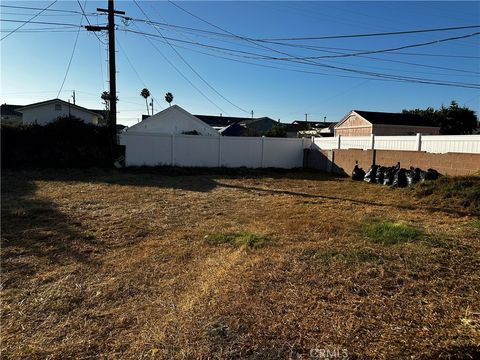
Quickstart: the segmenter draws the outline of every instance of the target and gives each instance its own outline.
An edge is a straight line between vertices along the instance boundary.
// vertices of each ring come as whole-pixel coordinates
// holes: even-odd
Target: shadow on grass
[[[29,181],[24,177],[9,173],[3,173],[1,195],[2,199],[1,210],[1,228],[2,232],[1,241],[2,252],[1,263],[3,273],[7,275],[10,281],[20,281],[25,276],[31,275],[37,271],[38,260],[44,263],[58,263],[62,264],[73,261],[77,262],[92,263],[91,255],[95,248],[95,238],[82,230],[81,224],[73,220],[60,211],[54,203],[34,197],[36,187],[33,181]],[[35,257],[36,261],[30,261]]]
[[[434,207],[418,206],[398,204],[393,204],[350,198],[335,196],[312,194],[285,190],[265,189],[256,187],[227,184],[218,184],[218,186],[248,191],[255,191],[264,193],[297,196],[305,198],[320,199],[337,200],[350,202],[355,204],[393,208],[403,209],[407,210],[420,209],[426,210],[432,212],[441,212],[463,216],[469,215],[473,212],[446,208]]]
[[[337,176],[314,170],[293,169],[289,170],[269,168],[265,169],[229,168],[190,168],[168,167],[139,167],[137,168],[114,169],[102,168],[74,169],[31,169],[23,171],[13,170],[5,170],[4,174],[24,176],[29,180],[86,182],[101,183],[129,186],[158,187],[200,192],[208,192],[220,186],[216,179],[240,178],[251,179],[259,178],[290,179],[325,181],[330,181],[339,177]]]
[[[313,194],[304,192],[276,189],[266,189],[253,186],[248,186],[220,183],[218,179],[252,179],[259,178],[308,180],[317,181],[334,181],[345,177],[317,170],[305,169],[275,169],[271,168],[263,169],[231,168],[191,168],[169,167],[139,167],[137,168],[114,169],[106,168],[71,169],[32,169],[24,171],[24,176],[30,180],[86,182],[101,183],[129,186],[157,187],[197,192],[209,192],[218,187],[230,188],[245,191],[253,191],[270,194],[288,195],[314,199],[324,199],[349,202],[360,205],[376,206],[409,210],[420,209],[432,212],[441,212],[459,216],[478,215],[476,211],[440,206],[416,205],[397,203],[387,203],[379,201],[372,201],[350,197]],[[7,174],[17,175],[18,171],[7,170]]]

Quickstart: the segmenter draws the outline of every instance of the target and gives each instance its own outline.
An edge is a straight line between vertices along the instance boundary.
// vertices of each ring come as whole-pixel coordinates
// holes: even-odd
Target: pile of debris
[[[376,183],[396,187],[403,187],[412,186],[419,182],[423,182],[426,180],[436,180],[441,175],[435,170],[430,168],[426,171],[422,170],[419,168],[410,167],[408,170],[400,167],[400,161],[394,166],[389,167],[376,165],[372,165],[366,173],[363,169],[359,167],[357,162],[352,172],[352,179],[358,181],[365,181],[371,183]]]

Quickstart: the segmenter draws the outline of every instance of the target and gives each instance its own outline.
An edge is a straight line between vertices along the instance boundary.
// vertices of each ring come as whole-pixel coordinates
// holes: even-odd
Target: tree
[[[439,110],[441,114],[440,119],[441,133],[450,135],[457,134],[471,134],[477,129],[478,125],[478,120],[476,115],[474,111],[469,109],[466,107],[459,107],[455,101],[452,101],[448,108],[443,107]]]
[[[269,131],[268,131],[263,134],[264,136],[271,137],[286,137],[287,135],[285,125],[279,123],[274,125],[273,126]]]
[[[110,94],[108,91],[103,91],[101,94],[101,98],[105,107],[106,113],[106,115],[104,119],[105,124],[107,124],[109,123],[109,119],[110,113],[109,114],[110,108],[110,103],[111,99]],[[117,102],[118,101],[118,97],[116,97]],[[103,121],[102,124],[103,125],[104,125]]]
[[[105,106],[105,110],[108,111],[109,111],[110,105],[110,96],[109,92],[105,91],[104,90],[101,94],[101,99],[105,102],[103,102]]]
[[[477,117],[475,111],[471,110],[466,107],[460,107],[456,101],[452,101],[448,108],[443,106],[440,109],[436,110],[430,107],[426,109],[420,109],[404,110],[401,112],[418,115],[431,121],[436,126],[440,126],[440,134],[455,135],[472,134],[479,126]]]
[[[169,106],[171,106],[171,102],[173,101],[173,94],[169,92],[168,91],[165,95],[165,101],[169,103]]]
[[[150,91],[146,88],[145,88],[141,91],[140,95],[145,99],[147,111],[147,115],[149,115],[149,111],[148,102],[147,100],[150,95]]]

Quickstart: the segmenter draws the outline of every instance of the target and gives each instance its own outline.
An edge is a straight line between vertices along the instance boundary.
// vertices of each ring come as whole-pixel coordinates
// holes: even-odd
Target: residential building
[[[53,99],[24,106],[16,109],[16,111],[22,114],[22,120],[23,124],[32,124],[45,125],[56,120],[60,117],[66,117],[70,116],[78,118],[86,123],[98,125],[103,119],[102,115],[96,112],[80,106],[58,99]]]
[[[217,116],[205,115],[194,115],[194,116],[218,130],[220,130],[226,127],[236,123],[243,127],[245,130],[242,135],[235,135],[238,136],[261,136],[272,129],[274,125],[278,124],[278,122],[268,117],[254,118],[232,117]]]
[[[377,135],[412,135],[418,133],[433,135],[439,134],[440,128],[427,119],[425,119],[417,115],[400,113],[375,112],[356,110],[352,110],[341,120],[334,126],[334,135],[351,136],[368,136],[372,134]]]
[[[16,110],[23,107],[23,105],[2,104],[0,107],[1,121],[2,124],[12,124],[10,125],[22,124],[22,114]]]
[[[173,134],[186,134],[210,136],[219,136],[219,132],[206,123],[202,121],[177,105],[173,105],[164,110],[146,118],[125,130],[125,132],[131,133],[135,132],[142,133]]]

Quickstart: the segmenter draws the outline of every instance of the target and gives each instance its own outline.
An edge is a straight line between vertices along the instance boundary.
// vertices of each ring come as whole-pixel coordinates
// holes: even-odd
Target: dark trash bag
[[[426,180],[437,180],[440,174],[435,170],[430,168],[428,168],[424,178]]]
[[[407,184],[409,187],[413,186],[418,182],[420,181],[421,171],[421,169],[412,167],[410,167],[410,170],[406,171],[406,174]]]
[[[401,168],[395,173],[394,178],[392,185],[394,187],[405,187],[407,186],[407,182],[406,169],[402,168]]]
[[[379,184],[383,184],[384,178],[385,173],[388,168],[384,166],[380,166],[377,170],[376,177],[376,182]]]
[[[378,167],[378,165],[372,165],[366,174],[364,178],[364,181],[371,183],[375,183],[376,181],[376,175]]]
[[[385,185],[389,186],[393,184],[394,176],[396,171],[394,167],[389,167],[387,168],[386,169],[384,173],[383,184],[384,185]]]
[[[363,181],[365,176],[365,171],[356,164],[352,172],[352,180],[359,181]]]
[[[384,175],[383,184],[389,186],[393,184],[395,174],[400,168],[400,162],[396,162],[398,163],[396,165],[391,167],[387,167],[384,173]]]

